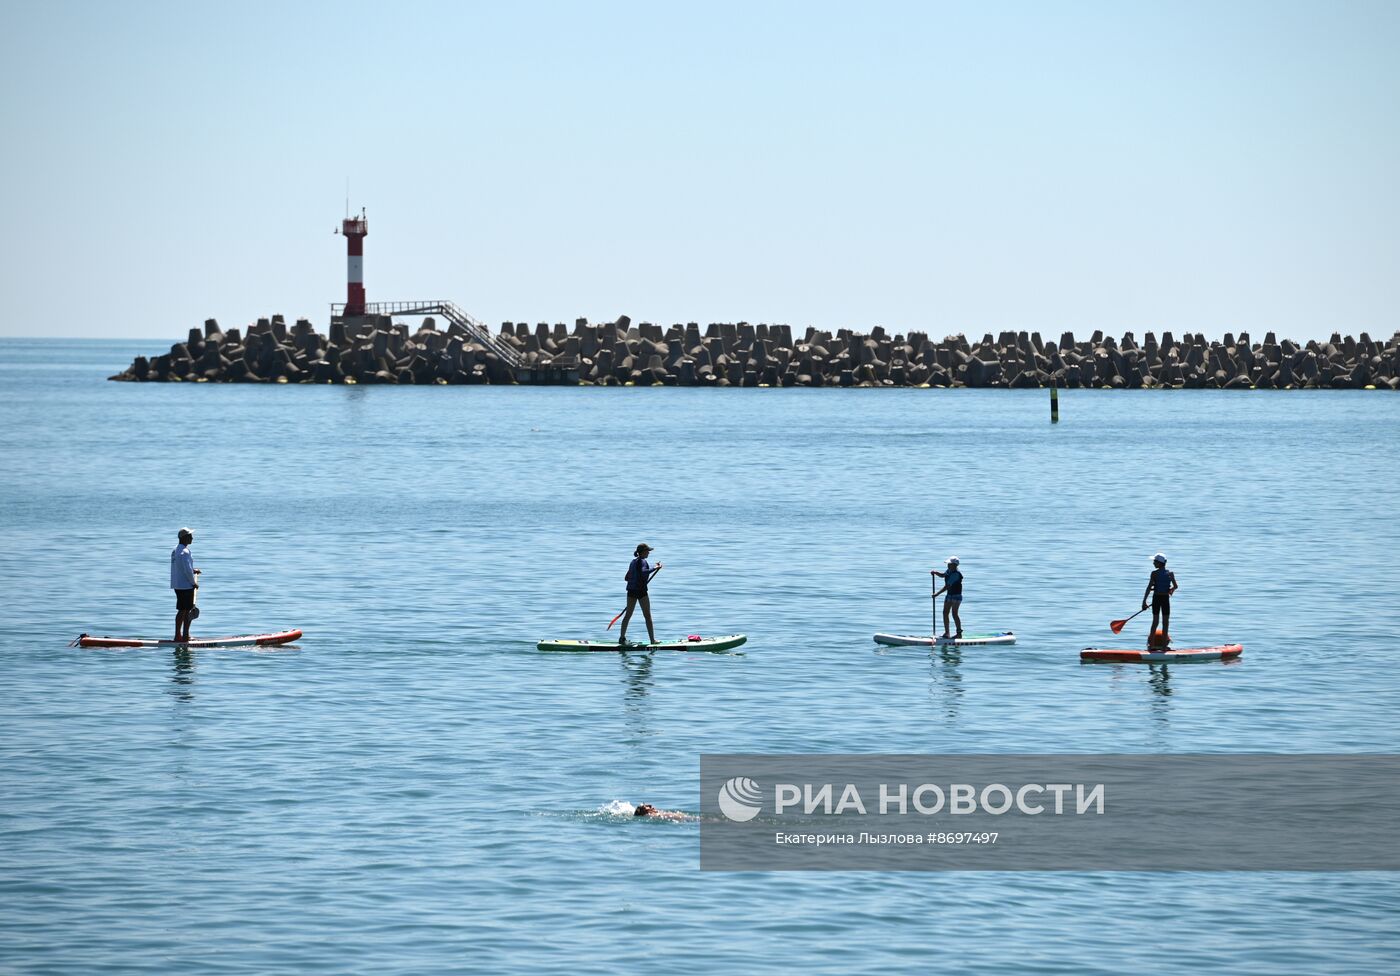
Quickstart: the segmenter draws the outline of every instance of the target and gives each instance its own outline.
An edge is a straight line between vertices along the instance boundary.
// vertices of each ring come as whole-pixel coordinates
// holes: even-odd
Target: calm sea
[[[1400,879],[1386,874],[700,874],[696,825],[631,821],[632,802],[695,810],[700,752],[1399,752],[1400,397],[1379,393],[1068,393],[1053,427],[1044,392],[302,387],[113,384],[104,378],[163,342],[0,341],[0,948],[0,970],[29,973],[873,972],[1052,973],[1377,973],[1400,959]],[[748,633],[749,643],[734,654],[542,655],[538,638],[599,636],[620,605],[629,553],[645,539],[665,567],[651,588],[661,635]],[[1243,662],[1157,670],[1078,664],[1080,647],[1141,642],[1144,617],[1115,641],[1106,624],[1136,609],[1155,550],[1166,551],[1181,583],[1173,629],[1178,644],[1242,641]],[[264,651],[78,650],[65,645],[80,632],[167,635],[174,625],[167,556],[180,525],[193,526],[203,581],[196,635],[300,626],[307,634],[294,648]],[[1016,630],[1018,645],[944,654],[875,648],[875,630],[927,630],[929,567],[956,553],[963,560],[968,630]]]

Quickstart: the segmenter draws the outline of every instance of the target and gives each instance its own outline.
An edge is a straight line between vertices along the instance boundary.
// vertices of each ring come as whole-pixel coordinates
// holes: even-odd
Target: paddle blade
[[[614,617],[609,623],[606,629],[610,630],[611,628],[623,614],[624,610]]]
[[[1111,621],[1110,626],[1112,633],[1117,634],[1121,632],[1128,621],[1127,619],[1122,619]]]

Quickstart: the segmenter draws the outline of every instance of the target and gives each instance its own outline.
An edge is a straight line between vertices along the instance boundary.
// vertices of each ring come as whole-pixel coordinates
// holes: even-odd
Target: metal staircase
[[[513,370],[521,368],[525,365],[522,357],[516,349],[503,339],[492,335],[488,327],[449,301],[441,300],[371,303],[364,306],[364,314],[389,316],[428,315],[440,316],[458,327],[474,341],[494,353]],[[332,316],[343,316],[345,306],[341,304],[332,304]]]

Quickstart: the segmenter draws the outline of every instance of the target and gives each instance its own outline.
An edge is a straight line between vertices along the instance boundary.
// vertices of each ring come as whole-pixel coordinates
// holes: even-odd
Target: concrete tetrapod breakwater
[[[588,385],[1039,388],[1400,389],[1400,331],[1382,343],[1363,333],[1298,344],[1270,333],[1259,343],[1243,333],[1209,341],[1201,334],[1146,333],[1140,343],[1131,332],[1117,339],[1097,331],[1084,340],[1068,332],[1049,342],[1036,332],[1004,332],[972,342],[961,334],[935,339],[920,331],[891,336],[880,326],[867,333],[808,329],[796,340],[790,326],[740,323],[659,326],[623,317],[601,325],[579,318],[573,327],[504,323],[492,349],[454,324],[443,331],[428,317],[415,330],[382,316],[332,322],[329,336],[320,335],[305,318],[289,328],[279,315],[246,328],[223,331],[212,318],[160,357],[140,357],[112,380],[136,381],[425,384],[559,383]]]

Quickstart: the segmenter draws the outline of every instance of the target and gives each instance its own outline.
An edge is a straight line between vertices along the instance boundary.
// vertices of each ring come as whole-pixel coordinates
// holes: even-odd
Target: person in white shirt
[[[178,533],[178,544],[171,554],[171,565],[170,586],[175,592],[177,600],[177,609],[174,641],[187,643],[190,639],[190,626],[195,603],[194,598],[198,583],[197,578],[201,571],[195,568],[189,547],[193,540],[193,532],[188,528],[181,528]]]

